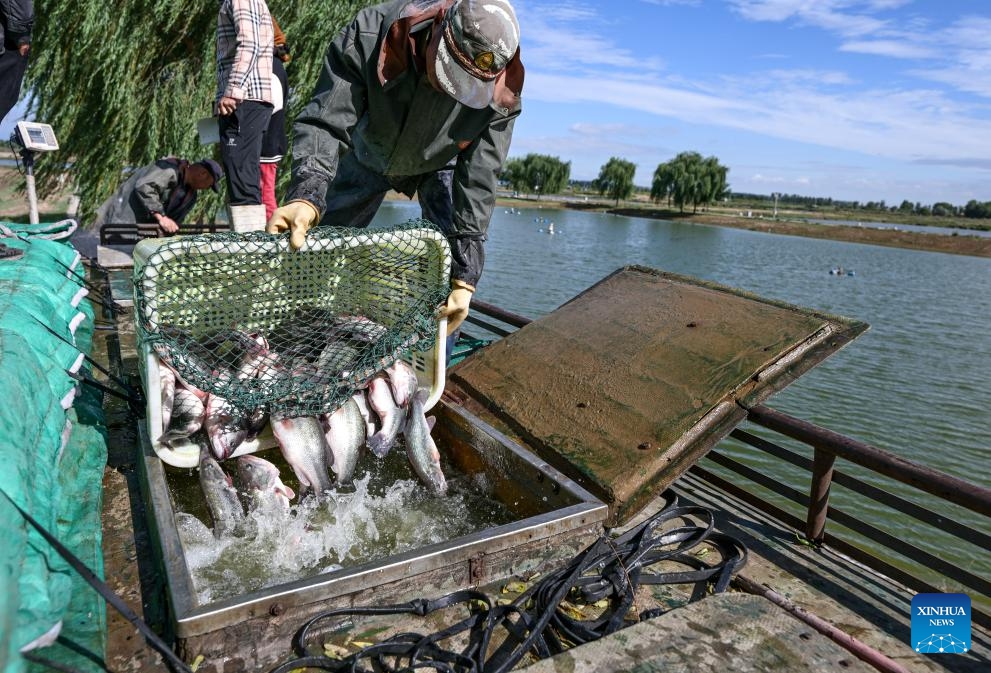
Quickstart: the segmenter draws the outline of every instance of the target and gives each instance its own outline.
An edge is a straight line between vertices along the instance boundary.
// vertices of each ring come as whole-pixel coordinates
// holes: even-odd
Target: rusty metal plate
[[[537,454],[609,504],[612,524],[622,523],[676,479],[745,418],[746,409],[768,398],[869,328],[863,323],[765,299],[728,287],[643,267],[623,267],[554,311],[471,356],[449,372],[450,378],[526,441]]]

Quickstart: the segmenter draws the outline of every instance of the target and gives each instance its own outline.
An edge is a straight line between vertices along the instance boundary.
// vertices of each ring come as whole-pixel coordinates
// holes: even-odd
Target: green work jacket
[[[361,164],[386,178],[395,189],[412,197],[419,176],[449,168],[453,169],[453,217],[451,239],[484,240],[494,206],[498,176],[510,146],[514,122],[520,113],[523,70],[517,58],[498,83],[496,100],[484,109],[473,109],[432,88],[416,64],[409,32],[431,18],[450,1],[399,0],[363,9],[329,46],[314,96],[294,123],[292,181],[287,200],[306,199],[324,213],[328,186],[337,173],[339,158],[350,150]],[[455,269],[451,274],[474,284],[482,269]]]
[[[171,158],[163,158],[152,164],[136,169],[117,191],[98,208],[93,227],[98,227],[104,224],[137,223],[156,223],[152,213],[159,212],[173,219],[179,225],[197,202],[197,191],[187,186],[184,180],[184,173],[187,162]]]

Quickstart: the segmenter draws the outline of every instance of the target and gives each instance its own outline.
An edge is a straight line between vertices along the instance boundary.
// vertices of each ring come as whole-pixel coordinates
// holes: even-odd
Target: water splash
[[[329,491],[321,501],[311,497],[293,504],[290,509],[252,509],[240,529],[227,538],[217,539],[197,515],[178,511],[175,519],[199,604],[203,605],[230,596],[239,595],[397,554],[402,552],[445,541],[514,520],[508,509],[492,497],[484,478],[459,475],[448,465],[451,489],[448,497],[434,498],[418,480],[396,473],[396,467],[375,463],[358,474],[352,486]],[[186,501],[195,500],[195,494],[186,494]]]

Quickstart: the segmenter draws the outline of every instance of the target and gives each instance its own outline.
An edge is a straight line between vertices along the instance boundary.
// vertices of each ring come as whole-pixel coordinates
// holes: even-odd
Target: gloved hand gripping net
[[[449,293],[450,253],[445,236],[429,221],[415,219],[389,230],[321,228],[312,230],[302,251],[291,251],[286,237],[260,233],[227,233],[145,241],[135,251],[134,291],[138,337],[190,386],[217,396],[244,412],[262,411],[287,417],[332,413],[376,373],[410,351],[431,349],[439,335],[435,311]]]

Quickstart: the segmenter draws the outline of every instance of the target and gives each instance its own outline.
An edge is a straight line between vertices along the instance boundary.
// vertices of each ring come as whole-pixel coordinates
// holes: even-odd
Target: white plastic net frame
[[[259,233],[226,233],[143,241],[135,250],[134,288],[136,326],[140,342],[154,351],[191,385],[224,398],[243,409],[263,409],[289,416],[332,412],[372,375],[398,358],[430,349],[442,335],[434,313],[449,291],[450,251],[445,235],[428,221],[415,219],[389,230],[319,228],[310,232],[303,250],[290,250],[287,237]],[[236,351],[247,335],[260,338],[270,356],[267,376],[241,376],[238,371],[244,356]],[[354,328],[344,343],[340,326],[342,321]]]

